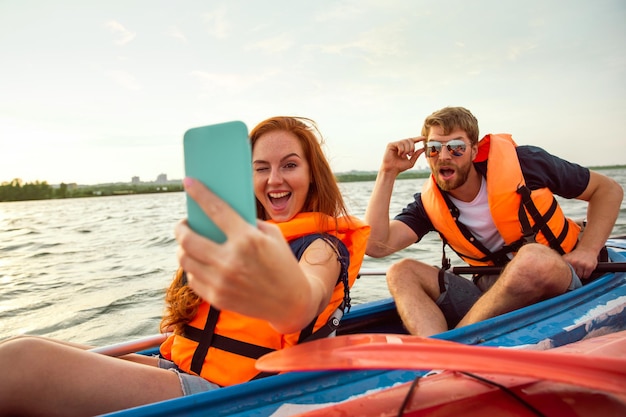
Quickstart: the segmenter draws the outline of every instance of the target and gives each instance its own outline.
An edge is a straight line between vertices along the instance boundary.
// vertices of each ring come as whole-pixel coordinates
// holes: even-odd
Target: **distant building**
[[[156,183],[163,184],[167,183],[168,182],[167,177],[167,175],[162,173],[163,174],[158,175],[157,180],[156,178]]]
[[[133,184],[139,184],[140,182],[140,177],[138,176],[133,176],[131,182]]]

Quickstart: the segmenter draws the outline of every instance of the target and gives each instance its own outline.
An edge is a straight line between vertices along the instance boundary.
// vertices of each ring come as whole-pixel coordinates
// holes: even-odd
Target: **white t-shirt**
[[[488,249],[493,252],[501,248],[504,244],[504,240],[499,233],[491,215],[485,216],[485,213],[490,213],[488,199],[486,181],[484,177],[481,178],[481,186],[478,194],[474,200],[470,202],[463,202],[449,195],[450,199],[459,210],[459,221],[464,224],[477,239]]]

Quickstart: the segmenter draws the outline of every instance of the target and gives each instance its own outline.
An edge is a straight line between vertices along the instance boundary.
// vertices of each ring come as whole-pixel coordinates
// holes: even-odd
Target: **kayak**
[[[317,409],[299,414],[300,417],[357,416],[387,417],[396,416],[459,416],[511,415],[520,416],[571,416],[626,415],[626,330],[580,341],[546,351],[522,351],[503,348],[470,346],[464,345],[461,351],[474,353],[476,356],[452,359],[455,364],[443,371],[424,377],[417,377],[414,381],[368,394],[332,405],[322,405]],[[379,366],[386,362],[388,366],[405,366],[412,359],[417,359],[418,366],[431,364],[441,365],[433,348],[455,348],[455,343],[445,342],[450,345],[423,342],[413,336],[403,344],[392,342],[391,346],[407,348],[408,355],[403,355],[392,349],[377,355],[369,364],[364,360],[354,364],[345,364],[344,369]],[[359,355],[360,359],[368,356],[361,348],[371,349],[380,343],[375,341],[364,345],[341,335],[333,344],[343,338],[343,348],[325,343],[327,349],[334,348],[337,359],[343,359],[344,355]],[[291,353],[287,350],[280,352],[288,355],[265,356],[266,362],[273,369],[284,368],[285,360],[296,360],[296,346]],[[487,357],[496,362],[502,369],[488,369],[494,373],[468,372],[464,369],[479,369]],[[508,364],[515,367],[508,369],[506,361],[500,361],[504,356],[512,360]],[[543,371],[536,372],[540,367],[533,368],[532,364],[542,364]]]
[[[275,417],[296,415],[324,404],[339,403],[352,398],[414,381],[417,377],[425,375],[429,370],[403,369],[313,370],[302,372],[288,372],[254,381],[180,398],[111,413],[110,416],[271,416]],[[546,350],[580,341],[626,330],[626,272],[610,272],[610,263],[606,273],[579,289],[506,314],[467,326],[438,334],[431,338],[467,345],[510,347],[527,350]],[[337,332],[339,336],[366,334],[391,334],[406,335],[392,299],[385,299],[355,306],[345,315]],[[626,237],[608,239],[607,246],[610,262],[623,264],[626,260]],[[138,353],[153,354],[158,351],[149,349]]]

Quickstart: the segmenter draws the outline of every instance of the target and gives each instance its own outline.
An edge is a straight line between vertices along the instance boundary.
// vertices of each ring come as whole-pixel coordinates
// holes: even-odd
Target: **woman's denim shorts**
[[[219,388],[219,385],[212,383],[199,376],[188,374],[178,368],[176,364],[168,360],[162,358],[158,358],[158,367],[160,368],[169,370],[174,372],[178,375],[183,393],[184,397],[185,396],[208,391]]]

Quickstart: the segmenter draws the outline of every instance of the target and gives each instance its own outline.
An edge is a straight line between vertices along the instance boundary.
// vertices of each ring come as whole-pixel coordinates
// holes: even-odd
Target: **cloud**
[[[128,30],[120,23],[116,21],[111,20],[111,21],[106,22],[105,27],[109,29],[113,34],[117,36],[116,44],[120,45],[124,45],[130,42],[136,37],[135,33]]]
[[[328,5],[322,10],[315,12],[315,19],[320,22],[344,20],[354,20],[365,13],[365,9],[362,4],[362,0],[352,1],[333,3]]]
[[[141,89],[141,85],[139,84],[134,76],[125,71],[116,70],[114,71],[107,71],[105,74],[117,84],[127,89],[136,91]]]
[[[203,16],[204,20],[209,26],[207,29],[210,35],[214,36],[215,38],[222,39],[229,37],[231,26],[230,21],[226,17],[226,10],[223,6],[213,12],[204,14]]]
[[[527,44],[515,44],[508,46],[508,50],[506,55],[509,61],[517,61],[523,56],[527,53],[537,48],[537,45],[530,42],[525,43]]]
[[[261,75],[252,75],[248,76],[235,74],[223,74],[200,71],[193,71],[191,75],[199,80],[204,90],[208,92],[213,92],[223,90],[229,91],[230,93],[243,91],[250,87],[259,83],[268,77]]]
[[[357,51],[365,57],[372,57],[377,58],[393,56],[404,56],[406,49],[405,45],[406,25],[401,19],[388,24],[379,26],[367,31],[357,34],[353,40],[346,42],[333,44],[321,45],[320,48],[322,52],[332,54],[342,54],[351,51]]]
[[[250,45],[247,49],[252,49],[261,50],[270,53],[277,53],[284,52],[290,49],[295,43],[293,39],[289,35],[285,34],[282,34],[277,36],[258,41]]]
[[[170,27],[166,33],[167,33],[167,35],[180,40],[185,43],[187,43],[187,38],[185,35],[179,28],[175,27]]]

